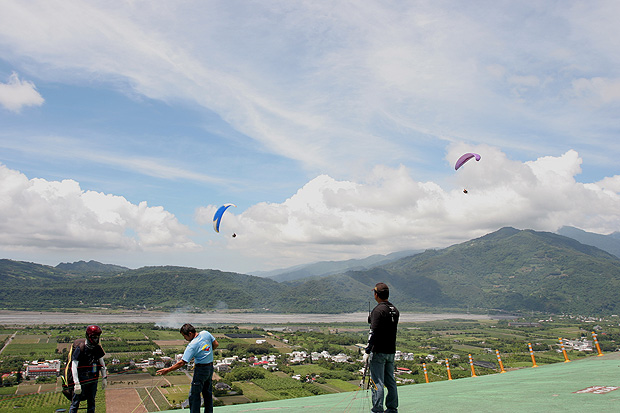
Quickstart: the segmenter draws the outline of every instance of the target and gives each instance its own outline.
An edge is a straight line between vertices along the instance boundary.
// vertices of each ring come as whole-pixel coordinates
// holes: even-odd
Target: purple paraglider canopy
[[[473,153],[467,153],[463,155],[457,160],[457,161],[455,165],[455,170],[457,170],[464,164],[471,159],[475,157],[476,161],[478,161],[482,158],[479,154]]]

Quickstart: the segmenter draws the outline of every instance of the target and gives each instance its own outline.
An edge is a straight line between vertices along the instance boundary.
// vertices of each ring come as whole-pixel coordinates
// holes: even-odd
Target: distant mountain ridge
[[[116,265],[108,264],[103,264],[93,260],[87,261],[89,262],[81,261],[70,263],[60,263],[55,267],[67,272],[78,274],[94,274],[117,273],[129,270],[129,268],[124,267]]]
[[[4,309],[53,309],[103,307],[172,310],[180,308],[199,311],[229,308],[255,311],[329,313],[364,311],[373,303],[370,291],[377,281],[387,282],[391,289],[390,299],[402,311],[434,310],[509,311],[531,311],[589,314],[620,314],[620,259],[605,251],[558,234],[506,227],[482,237],[439,250],[429,250],[366,269],[348,270],[327,276],[318,276],[283,282],[256,276],[211,270],[168,266],[100,273],[88,272],[76,273],[84,264],[77,265],[68,272],[58,268],[37,264],[0,259],[0,307]],[[97,264],[86,263],[86,268],[97,268]],[[23,299],[25,290],[29,299]]]
[[[422,252],[419,250],[407,250],[384,255],[377,254],[361,259],[353,259],[341,261],[324,261],[315,263],[300,265],[283,269],[264,272],[253,272],[252,275],[270,278],[276,281],[291,281],[316,276],[326,276],[352,270],[362,270],[388,263],[395,260]]]
[[[448,306],[476,308],[493,308],[511,311],[527,311],[596,313],[620,310],[620,259],[598,248],[580,243],[576,240],[553,233],[522,230],[507,227],[479,238],[436,251],[428,251],[375,269],[381,273],[374,275],[373,270],[350,275],[357,280],[364,279],[368,282],[382,279],[389,281],[399,296],[411,297],[416,302],[430,306]]]
[[[604,235],[585,231],[574,227],[566,226],[560,228],[557,232],[560,235],[572,238],[582,243],[594,246],[610,253],[620,258],[620,232],[615,232],[608,235]]]

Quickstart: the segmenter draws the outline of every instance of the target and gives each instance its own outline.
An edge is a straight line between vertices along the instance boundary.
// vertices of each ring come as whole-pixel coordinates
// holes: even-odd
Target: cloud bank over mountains
[[[291,2],[287,0],[263,2],[200,1],[162,2],[113,0],[108,2],[7,0],[0,5],[0,254],[33,261],[44,254],[47,264],[88,258],[130,266],[169,264],[245,271],[287,266],[321,260],[357,258],[378,253],[446,246],[508,226],[553,231],[564,225],[600,233],[620,231],[618,114],[620,110],[620,5],[617,1],[513,2]],[[226,213],[222,234],[213,233],[210,222],[217,206],[231,201],[239,206]],[[481,153],[482,159],[454,172],[453,163],[464,151]]]

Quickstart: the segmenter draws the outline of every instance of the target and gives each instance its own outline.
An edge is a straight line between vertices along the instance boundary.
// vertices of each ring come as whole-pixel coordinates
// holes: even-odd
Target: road
[[[4,350],[10,343],[17,333],[17,331],[15,331],[8,339],[2,348],[1,350],[0,348],[0,355]]]

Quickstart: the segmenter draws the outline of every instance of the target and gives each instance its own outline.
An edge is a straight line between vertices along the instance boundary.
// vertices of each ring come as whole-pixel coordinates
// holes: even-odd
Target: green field
[[[359,383],[356,384],[338,379],[326,379],[327,385],[328,386],[335,389],[340,392],[342,392],[355,391],[359,389]]]
[[[162,390],[162,394],[167,400],[169,404],[173,406],[181,403],[187,399],[191,385],[177,385],[163,389]]]
[[[0,413],[49,413],[59,409],[63,408],[68,410],[70,403],[62,393],[58,392],[46,392],[48,393],[30,394],[0,399]],[[96,401],[97,409],[97,413],[105,413],[105,392],[100,389],[97,394]]]
[[[310,374],[319,374],[323,372],[327,371],[327,369],[317,364],[308,364],[304,365],[297,365],[291,366],[295,374],[299,374],[303,376]]]
[[[252,382],[234,382],[234,384],[240,387],[243,391],[244,396],[245,396],[253,402],[264,401],[278,400],[280,398],[268,392],[254,383]]]

